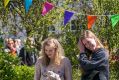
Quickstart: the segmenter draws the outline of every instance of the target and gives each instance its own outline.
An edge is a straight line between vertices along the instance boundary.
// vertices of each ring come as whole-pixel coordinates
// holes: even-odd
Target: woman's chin
[[[51,56],[47,56],[51,59],[54,57]]]
[[[94,51],[95,51],[95,48],[92,48],[89,50]]]

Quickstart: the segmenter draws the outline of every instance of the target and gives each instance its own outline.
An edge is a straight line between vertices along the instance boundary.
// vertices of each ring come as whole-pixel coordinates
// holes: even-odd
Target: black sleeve
[[[107,59],[105,53],[107,52],[103,51],[102,51],[98,53],[93,53],[96,55],[94,56],[89,60],[86,54],[84,53],[80,53],[79,57],[79,61],[81,66],[84,70],[89,70],[94,69],[98,66],[99,66],[104,63],[105,60]]]

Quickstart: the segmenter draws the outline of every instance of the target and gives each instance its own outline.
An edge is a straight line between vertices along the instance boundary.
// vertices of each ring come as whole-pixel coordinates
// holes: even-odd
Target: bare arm
[[[35,65],[35,69],[34,80],[40,80],[40,76],[41,78],[40,74],[41,76],[41,66],[40,68],[41,64],[41,60],[39,59],[38,59]]]
[[[72,67],[69,59],[67,58],[65,58],[64,61],[65,73],[65,80],[72,80]]]

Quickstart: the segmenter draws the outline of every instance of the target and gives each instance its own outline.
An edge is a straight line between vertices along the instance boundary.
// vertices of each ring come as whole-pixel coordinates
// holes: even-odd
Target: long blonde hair
[[[64,51],[61,45],[57,39],[53,38],[48,38],[44,40],[42,44],[42,50],[41,48],[42,58],[42,63],[44,66],[48,66],[50,61],[50,60],[46,54],[45,51],[45,46],[50,46],[52,43],[55,44],[54,48],[56,49],[56,53],[54,63],[55,61],[55,64],[59,65],[61,60],[61,57],[64,56]]]
[[[97,44],[100,48],[104,48],[104,47],[101,42],[92,31],[88,30],[84,30],[83,32],[82,30],[81,37],[82,40],[86,38],[90,37],[94,38]]]
[[[85,30],[81,32],[81,36],[80,39],[82,40],[86,38],[90,37],[94,38],[97,44],[97,46],[101,47],[99,48],[104,48],[104,47],[101,43],[100,41],[92,31],[88,30]],[[85,74],[85,70],[84,72],[83,68],[81,68],[82,75]],[[89,53],[88,58],[90,58],[91,54],[90,55]]]

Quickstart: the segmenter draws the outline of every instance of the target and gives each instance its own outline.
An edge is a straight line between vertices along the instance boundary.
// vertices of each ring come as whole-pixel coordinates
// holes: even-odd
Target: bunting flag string
[[[105,15],[95,15],[87,14],[83,14],[75,12],[74,11],[75,14],[83,16],[81,15],[85,16],[89,16],[87,15],[94,16],[98,16],[96,17],[101,16],[111,16],[111,14]]]
[[[119,21],[119,14],[110,15],[112,14],[106,15],[107,14],[103,15],[97,15],[83,14],[73,11],[69,11],[64,9],[63,7],[62,9],[64,12],[64,26],[68,23],[74,14],[87,16],[87,21],[88,21],[87,25],[88,29],[92,29],[91,28],[95,22],[98,16],[111,16],[112,27],[114,27]],[[54,5],[53,4],[46,1],[43,5],[42,14],[43,16],[47,14],[49,11],[53,9]],[[32,4],[32,0],[24,0],[24,5],[25,3],[24,7],[25,5],[25,11],[28,12],[30,7]],[[10,0],[4,0],[4,6],[5,8],[8,4]],[[89,1],[87,2],[92,4],[92,2]],[[84,0],[80,0],[82,1]],[[55,7],[57,7],[56,5]],[[88,7],[88,4],[87,5]]]
[[[52,3],[46,2],[45,2],[43,6],[42,14],[43,16],[47,14],[54,6]]]
[[[24,4],[25,7],[25,12],[27,13],[29,9],[32,4],[32,0],[24,0],[25,2],[24,1],[25,5]]]
[[[88,29],[92,29],[91,28],[96,20],[98,18],[96,17],[103,16],[111,16],[111,21],[114,21],[112,22],[113,28],[119,20],[119,14],[116,14],[112,16],[111,14],[100,15],[96,15],[82,14],[78,13],[74,11],[67,11],[77,15],[82,15],[87,16],[88,24],[87,23]],[[69,19],[66,19],[66,16],[70,15],[66,12],[65,14],[64,12],[64,27],[66,25],[71,18],[73,16],[69,17]],[[64,8],[63,10],[65,10]],[[90,20],[91,18],[91,22]],[[67,18],[68,18],[68,17],[67,16]]]
[[[4,0],[4,6],[5,8],[8,4],[10,0]]]

